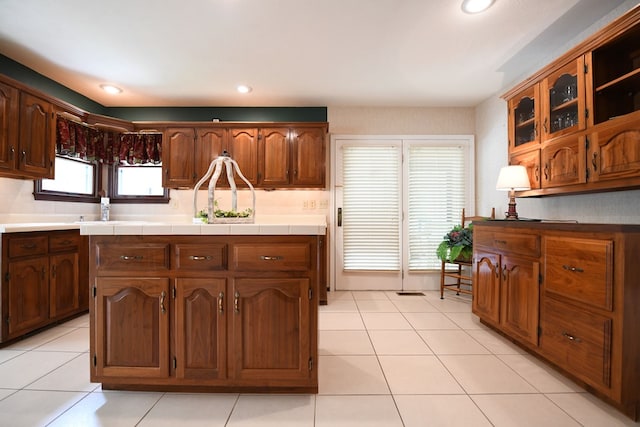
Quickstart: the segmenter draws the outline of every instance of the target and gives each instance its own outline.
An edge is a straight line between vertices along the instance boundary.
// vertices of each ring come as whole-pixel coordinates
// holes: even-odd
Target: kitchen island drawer
[[[539,257],[541,252],[540,236],[538,235],[519,232],[512,232],[485,230],[474,230],[473,241],[474,245],[482,246],[490,248],[494,251],[507,252],[510,254],[515,254],[534,257]]]
[[[201,271],[216,270],[227,270],[227,245],[222,243],[202,244],[188,244],[178,243],[174,245],[175,263],[175,268],[181,270],[197,270]]]
[[[47,253],[48,240],[46,235],[35,235],[37,236],[11,237],[9,238],[8,253],[9,258],[14,258],[38,255],[43,255]]]
[[[613,241],[605,240],[559,237],[546,237],[544,250],[545,260],[544,267],[545,291],[554,293],[573,300],[611,311],[612,307],[613,279]]]
[[[78,231],[73,232],[53,233],[49,236],[49,251],[53,252],[72,251],[77,250],[80,245],[81,238]]]
[[[98,270],[168,270],[170,267],[170,247],[169,243],[125,243],[121,244],[99,243],[96,247],[96,265]]]
[[[611,369],[612,319],[586,311],[550,298],[546,298],[543,307],[541,318],[541,326],[540,347],[543,354],[576,376],[589,384],[607,388],[611,387]]]
[[[237,243],[232,246],[233,260],[233,266],[234,270],[247,271],[306,271],[312,269],[312,257],[311,259],[312,248],[310,244],[305,242],[301,242],[279,243]]]

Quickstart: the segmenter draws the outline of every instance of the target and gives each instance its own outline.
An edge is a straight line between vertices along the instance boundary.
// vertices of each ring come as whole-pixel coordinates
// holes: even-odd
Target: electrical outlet
[[[309,202],[308,200],[304,200],[303,203],[303,207],[302,205],[303,210],[305,210],[309,209]]]
[[[319,204],[319,208],[322,209],[328,209],[329,200],[320,200]]]
[[[309,208],[313,210],[315,210],[317,206],[317,204],[316,200],[310,200],[309,203]]]

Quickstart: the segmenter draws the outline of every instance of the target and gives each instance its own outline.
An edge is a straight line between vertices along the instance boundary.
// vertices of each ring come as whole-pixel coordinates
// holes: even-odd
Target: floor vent
[[[424,294],[423,292],[413,291],[400,291],[395,293],[398,295],[403,296],[424,296]]]

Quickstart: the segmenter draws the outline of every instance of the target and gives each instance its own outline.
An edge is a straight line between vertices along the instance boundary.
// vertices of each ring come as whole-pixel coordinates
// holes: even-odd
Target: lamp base
[[[516,210],[515,191],[510,189],[509,198],[508,210],[509,211],[505,212],[506,218],[508,220],[518,220],[518,214]]]

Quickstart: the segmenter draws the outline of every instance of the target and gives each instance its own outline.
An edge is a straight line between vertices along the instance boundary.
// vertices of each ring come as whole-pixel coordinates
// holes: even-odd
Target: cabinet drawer
[[[170,245],[163,243],[118,244],[105,244],[99,243],[96,247],[96,261],[98,270],[169,270],[169,261]]]
[[[612,319],[598,315],[546,297],[543,307],[541,323],[542,331],[540,339],[541,350],[561,367],[587,382],[593,384],[610,387],[611,361],[611,347]]]
[[[256,271],[303,271],[311,269],[311,248],[309,243],[273,243],[271,244],[237,244],[233,245],[233,265],[235,270]]]
[[[174,244],[175,254],[175,268],[182,270],[225,270],[227,267],[227,244]]]
[[[477,245],[491,248],[498,251],[527,256],[540,257],[540,236],[531,234],[519,233],[512,233],[498,232],[486,230],[474,230],[473,243]]]
[[[47,243],[48,241],[47,236],[41,235],[40,236],[18,237],[13,237],[9,238],[8,256],[12,258],[37,255],[42,255],[47,253]]]
[[[603,309],[612,310],[613,264],[613,241],[571,238],[563,237],[546,237],[544,250],[545,260],[544,275],[545,291],[550,292]]]
[[[49,251],[52,252],[70,251],[77,250],[80,244],[80,235],[77,233],[64,233],[58,234],[52,233],[49,237]]]

